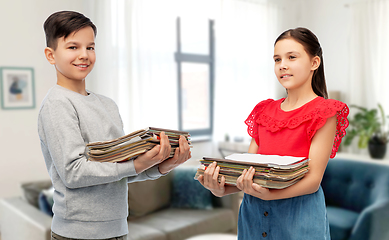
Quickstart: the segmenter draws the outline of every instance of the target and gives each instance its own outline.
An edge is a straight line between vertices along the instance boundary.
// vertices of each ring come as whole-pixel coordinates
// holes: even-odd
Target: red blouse
[[[248,127],[248,132],[250,136],[254,138],[259,147],[257,154],[274,155],[304,157],[308,157],[311,141],[317,130],[324,126],[327,119],[335,115],[337,116],[337,121],[336,134],[330,158],[334,158],[342,140],[346,133],[345,129],[348,127],[349,123],[347,119],[349,112],[349,108],[345,103],[331,99],[325,99],[321,97],[316,98],[296,109],[289,111],[283,111],[280,107],[285,98],[277,100],[270,99],[262,101],[256,105],[248,117],[245,122]]]

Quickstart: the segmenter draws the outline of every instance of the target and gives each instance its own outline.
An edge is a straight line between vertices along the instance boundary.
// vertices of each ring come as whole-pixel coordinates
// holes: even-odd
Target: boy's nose
[[[85,50],[81,50],[79,57],[79,59],[88,59],[88,53],[86,49]]]

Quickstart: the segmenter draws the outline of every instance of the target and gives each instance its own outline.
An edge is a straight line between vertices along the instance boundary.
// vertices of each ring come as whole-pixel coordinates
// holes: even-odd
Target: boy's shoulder
[[[97,94],[88,90],[89,96],[85,96],[65,88],[58,85],[55,85],[49,90],[41,104],[41,110],[47,105],[61,105],[65,104],[78,105],[79,103],[86,104],[93,104],[97,101],[102,104],[111,107],[116,107],[116,103],[110,98],[100,94]]]
[[[100,101],[105,102],[112,103],[116,105],[116,104],[113,99],[110,98],[101,94],[95,93],[91,91],[88,90],[88,93],[91,94],[92,94],[97,97]]]
[[[41,107],[47,104],[48,103],[58,101],[66,101],[68,98],[66,92],[57,85],[56,85],[51,88],[50,88],[42,102]]]

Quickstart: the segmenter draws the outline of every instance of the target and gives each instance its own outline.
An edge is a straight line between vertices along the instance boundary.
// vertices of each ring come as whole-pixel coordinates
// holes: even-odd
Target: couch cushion
[[[194,177],[197,171],[197,167],[189,166],[182,166],[173,170],[173,177],[172,200],[171,207],[176,208],[181,208],[204,209],[212,209],[212,196],[211,192],[202,186]]]
[[[136,220],[136,223],[151,227],[159,230],[163,232],[167,235],[167,239],[172,240],[181,240],[200,234],[222,232],[230,232],[235,226],[234,215],[231,209],[216,208],[212,210],[177,209],[170,208],[143,217]]]
[[[169,205],[170,201],[171,189],[171,177],[168,175],[155,180],[147,180],[147,181],[128,183],[128,192],[129,214],[129,218],[139,217],[155,211],[165,207]]]
[[[128,240],[140,240],[138,239],[145,240],[167,240],[166,235],[162,232],[156,229],[148,227],[148,226],[137,224],[133,222],[129,222],[128,226],[129,230],[129,233],[127,237]]]
[[[376,201],[389,199],[389,165],[380,163],[376,161],[365,161],[345,159],[337,158],[329,160],[322,182],[322,186],[324,193],[327,205],[340,207],[346,209],[356,212],[361,212],[362,210]]]
[[[356,222],[359,215],[358,213],[345,209],[336,207],[328,206],[327,209],[327,214],[330,225],[330,229],[331,239],[334,240],[341,240],[348,239],[351,233],[351,231]]]

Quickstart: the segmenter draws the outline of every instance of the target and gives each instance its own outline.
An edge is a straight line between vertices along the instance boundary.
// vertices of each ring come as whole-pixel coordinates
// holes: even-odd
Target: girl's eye
[[[95,47],[88,47],[87,50],[92,50],[93,52],[94,48]]]
[[[293,56],[288,57],[291,59],[295,59],[297,57]]]
[[[273,60],[276,62],[279,62],[280,60],[281,59],[277,58]]]

